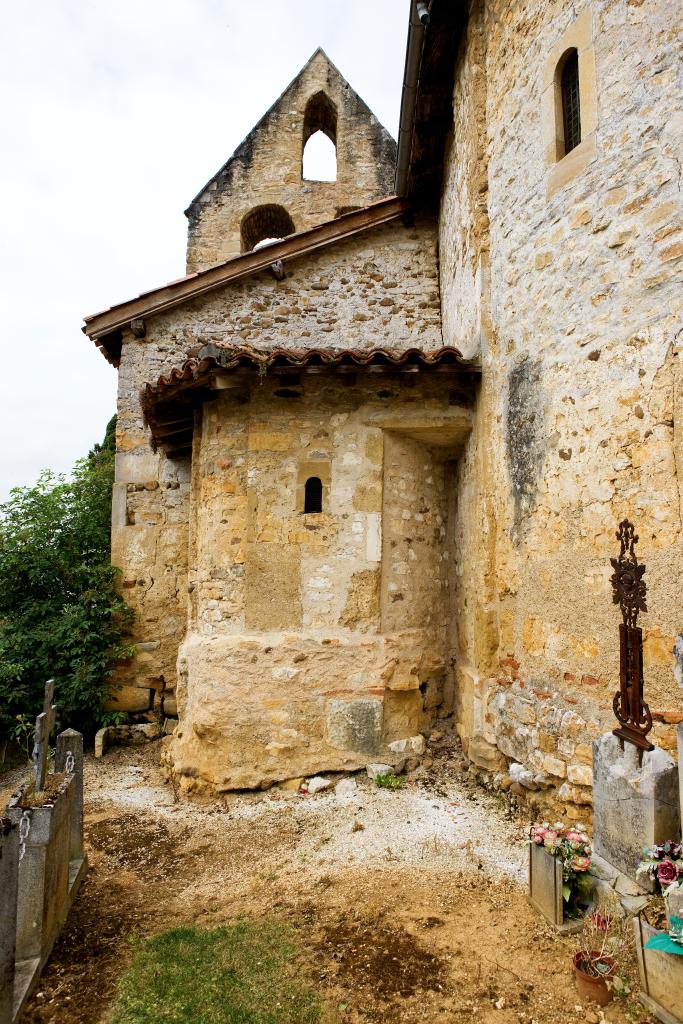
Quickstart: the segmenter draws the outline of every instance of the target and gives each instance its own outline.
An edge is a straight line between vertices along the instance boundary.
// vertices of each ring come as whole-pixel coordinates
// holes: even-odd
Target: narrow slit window
[[[304,513],[322,513],[322,504],[323,486],[320,477],[311,477],[306,480],[305,486],[304,507]]]
[[[574,50],[566,57],[561,76],[561,89],[564,136],[564,151],[566,155],[579,145],[581,141],[580,106],[579,89],[579,71],[578,52]]]

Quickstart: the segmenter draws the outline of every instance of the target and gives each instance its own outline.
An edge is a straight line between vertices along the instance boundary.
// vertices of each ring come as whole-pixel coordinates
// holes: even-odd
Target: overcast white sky
[[[87,0],[6,0],[2,5],[2,37],[0,41],[0,182],[3,206],[0,254],[0,502],[13,486],[33,483],[42,467],[64,472],[99,439],[115,407],[116,373],[81,332],[82,317],[184,274],[186,220],[182,212],[201,186],[215,172],[320,44],[390,132],[396,137],[409,6],[407,0]]]

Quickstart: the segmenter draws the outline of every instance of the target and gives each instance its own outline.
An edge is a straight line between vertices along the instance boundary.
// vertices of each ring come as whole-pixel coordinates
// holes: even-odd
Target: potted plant
[[[576,923],[590,906],[592,885],[590,871],[592,848],[589,838],[580,827],[572,827],[557,823],[553,824],[531,824],[529,838],[530,847],[529,866],[529,899],[553,925],[563,930],[576,930],[581,926]]]
[[[595,911],[585,917],[578,948],[573,957],[576,986],[581,998],[594,1002],[601,1006],[607,1005],[613,997],[614,978],[616,974],[617,962],[610,952],[614,937],[612,933],[613,919],[612,915]]]
[[[624,912],[616,893],[612,891],[602,895],[598,906],[585,917],[573,960],[576,985],[581,997],[604,1006],[615,996],[626,996],[637,987],[637,969],[634,937],[630,919]]]

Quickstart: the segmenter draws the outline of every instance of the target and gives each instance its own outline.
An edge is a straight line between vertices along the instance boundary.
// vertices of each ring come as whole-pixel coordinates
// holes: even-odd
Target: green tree
[[[8,501],[0,506],[0,739],[8,737],[19,715],[35,716],[41,709],[45,680],[54,676],[59,725],[90,731],[103,720],[103,703],[110,691],[114,662],[132,653],[125,639],[133,615],[117,591],[117,570],[110,565],[110,519],[114,464],[116,417],[108,424],[103,442],[76,463],[70,478],[43,471],[34,487],[14,488]]]

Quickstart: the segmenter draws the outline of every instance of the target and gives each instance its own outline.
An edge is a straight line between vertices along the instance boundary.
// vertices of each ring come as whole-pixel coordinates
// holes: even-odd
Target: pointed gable
[[[282,236],[312,228],[353,209],[363,207],[392,193],[396,146],[392,138],[322,50],[319,48],[219,171],[207,183],[187,209],[188,227],[187,272],[206,269],[252,248],[262,239]],[[337,148],[337,176],[335,181],[319,181],[303,179],[303,149],[309,137],[321,130]]]

